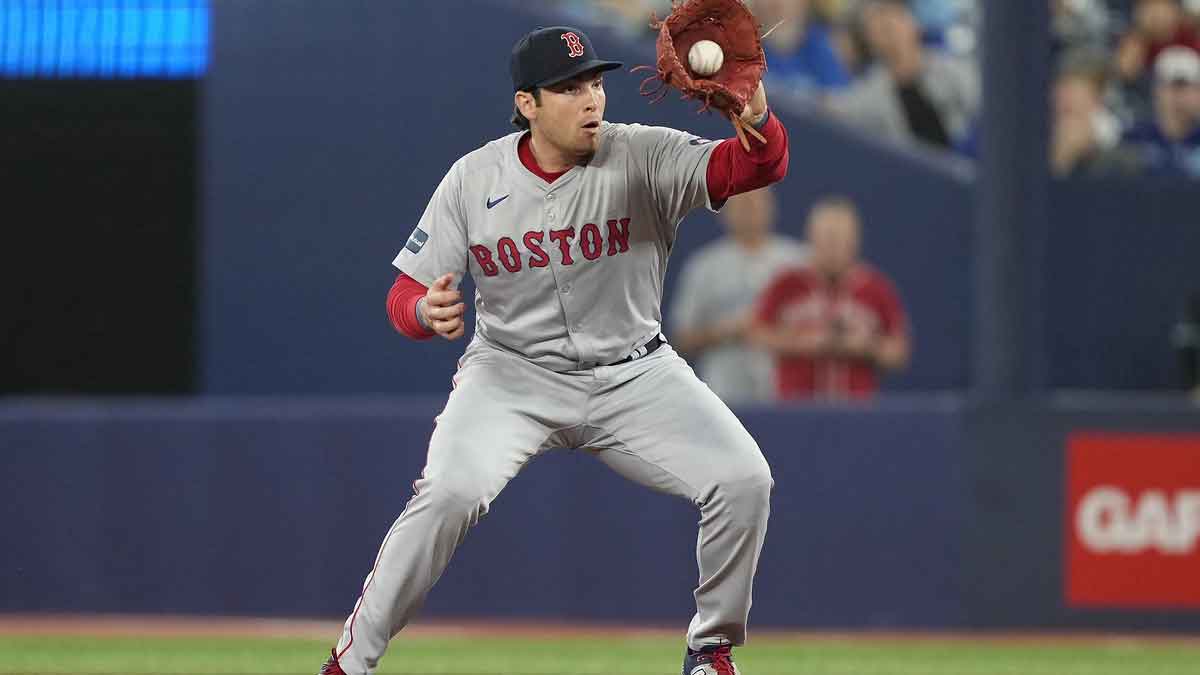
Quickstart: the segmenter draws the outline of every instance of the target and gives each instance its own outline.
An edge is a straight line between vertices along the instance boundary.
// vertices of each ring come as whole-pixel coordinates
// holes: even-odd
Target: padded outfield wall
[[[1182,515],[1161,522],[1184,546],[1165,556],[1153,536],[1128,551],[1076,551],[1079,498],[1097,484],[1068,492],[1068,445],[1082,432],[1090,438],[1081,451],[1125,454],[1101,465],[1098,480],[1128,491],[1133,503],[1109,516],[1132,519],[1148,490],[1163,492],[1172,510],[1199,481],[1200,422],[1189,408],[1153,400],[1132,411],[1129,403],[1056,401],[1042,406],[982,408],[949,396],[884,399],[875,407],[742,410],[740,415],[768,455],[777,484],[753,613],[758,625],[816,627],[983,627],[1200,628],[1200,591],[1194,570],[1200,550]],[[335,616],[349,611],[383,534],[408,499],[440,401],[386,398],[272,399],[217,398],[193,401],[6,403],[0,410],[5,520],[0,610]],[[535,461],[500,495],[491,512],[472,532],[429,601],[426,615],[593,619],[659,623],[685,621],[692,606],[696,514],[690,504],[627,483],[581,452],[555,451]],[[1073,575],[1081,575],[1100,597],[1068,602]],[[1171,452],[1184,471],[1156,471]],[[1166,581],[1167,603],[1162,586],[1142,588],[1150,575]]]

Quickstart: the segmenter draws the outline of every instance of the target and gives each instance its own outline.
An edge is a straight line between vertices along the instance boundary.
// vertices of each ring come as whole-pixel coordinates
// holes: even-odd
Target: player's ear
[[[534,93],[526,91],[517,91],[514,95],[514,105],[517,111],[521,113],[526,119],[531,120],[536,119],[537,115],[537,101]]]

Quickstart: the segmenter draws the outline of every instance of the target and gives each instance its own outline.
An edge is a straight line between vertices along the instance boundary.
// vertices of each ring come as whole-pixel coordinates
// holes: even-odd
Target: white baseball
[[[697,76],[706,77],[718,72],[723,64],[724,55],[720,45],[710,40],[702,40],[695,43],[689,51],[688,58],[691,69]]]

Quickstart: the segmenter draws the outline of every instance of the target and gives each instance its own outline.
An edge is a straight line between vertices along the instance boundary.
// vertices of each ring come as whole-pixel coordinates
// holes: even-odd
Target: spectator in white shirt
[[[732,197],[722,210],[721,217],[727,228],[727,235],[699,249],[686,261],[670,312],[671,343],[696,365],[698,375],[725,402],[733,404],[774,400],[775,389],[772,358],[746,342],[746,334],[754,304],[765,287],[780,270],[805,264],[808,248],[798,240],[773,232],[777,216],[776,200],[769,187]]]

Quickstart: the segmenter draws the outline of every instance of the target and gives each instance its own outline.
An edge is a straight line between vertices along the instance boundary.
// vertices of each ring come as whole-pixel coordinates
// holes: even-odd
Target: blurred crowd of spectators
[[[804,97],[848,122],[890,140],[945,148],[967,155],[975,155],[981,91],[977,46],[983,15],[981,0],[746,0],[768,35],[763,41],[769,66],[766,78],[770,93]],[[1050,165],[1055,176],[1200,175],[1200,0],[1048,0],[1051,16],[1052,56],[1055,60]],[[570,11],[614,23],[626,34],[651,38],[648,16],[669,14],[671,0],[561,0]]]
[[[1053,96],[1053,130],[1051,146],[1051,169],[1057,177],[1149,174],[1200,177],[1200,0],[1051,0],[1053,48],[1057,66]]]
[[[890,140],[905,143],[920,143],[971,154],[980,102],[980,85],[975,50],[980,13],[978,0],[746,0],[767,35],[763,41],[768,63],[766,82],[771,95],[796,97],[811,101],[848,122]],[[650,36],[648,17],[652,12],[661,17],[670,12],[671,0],[563,0],[573,12],[613,22],[626,34]]]

